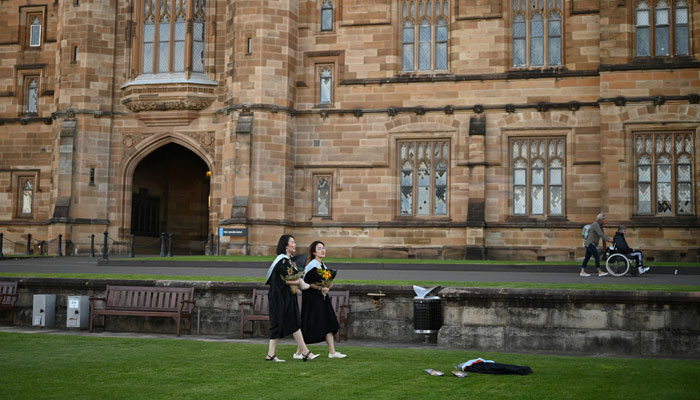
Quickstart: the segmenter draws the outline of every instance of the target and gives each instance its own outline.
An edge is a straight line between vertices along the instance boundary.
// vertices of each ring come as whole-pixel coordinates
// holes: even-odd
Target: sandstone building
[[[569,260],[582,256],[581,226],[605,211],[610,235],[618,224],[629,226],[628,241],[656,259],[698,260],[700,239],[698,153],[700,109],[700,0],[0,0],[0,205],[0,230],[5,236],[4,252],[24,251],[28,234],[54,252],[59,233],[72,249],[85,253],[90,234],[109,232],[111,244],[125,244],[133,233],[138,244],[148,246],[164,231],[173,235],[176,253],[200,253],[218,228],[247,228],[247,237],[223,236],[222,252],[271,255],[281,233],[292,233],[302,246],[320,237],[329,248],[329,256]]]

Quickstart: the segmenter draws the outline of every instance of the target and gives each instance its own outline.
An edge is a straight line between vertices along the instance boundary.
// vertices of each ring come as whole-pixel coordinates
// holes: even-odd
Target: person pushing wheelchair
[[[615,247],[615,252],[622,253],[627,257],[635,260],[637,271],[639,275],[646,273],[650,268],[643,266],[643,259],[642,252],[629,247],[624,236],[627,230],[625,226],[620,226],[617,231],[613,238],[613,242]]]

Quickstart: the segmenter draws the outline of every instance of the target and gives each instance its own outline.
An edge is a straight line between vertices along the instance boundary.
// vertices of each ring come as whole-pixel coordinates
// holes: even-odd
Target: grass
[[[690,360],[550,356],[494,353],[457,350],[364,348],[339,346],[349,357],[342,360],[328,360],[326,346],[311,346],[312,350],[322,353],[318,359],[305,363],[290,359],[295,347],[288,344],[278,346],[278,354],[287,359],[286,363],[264,362],[267,344],[208,342],[204,341],[35,334],[0,333],[0,351],[3,361],[0,365],[3,399],[169,399],[173,398],[240,399],[454,399],[477,398],[564,399],[601,398],[660,399],[696,399],[700,389],[700,361]],[[454,365],[477,356],[505,363],[530,366],[535,373],[525,376],[499,376],[470,373],[464,380],[449,376]],[[431,377],[423,371],[427,368],[439,369],[449,374],[443,377]]]
[[[423,259],[398,259],[376,258],[326,258],[325,260],[328,264],[341,263],[369,263],[402,264],[449,264],[472,265],[581,265],[581,261],[521,261],[491,260],[445,260]],[[271,262],[272,258],[268,256],[201,256],[176,256],[165,258],[153,256],[154,257],[139,257],[135,259],[127,258],[114,258],[118,260],[159,261],[207,261],[230,262]],[[700,266],[700,262],[648,262],[647,265],[652,266],[696,267]]]
[[[529,282],[471,282],[467,281],[387,280],[338,280],[338,284],[392,285],[409,286],[416,284],[422,286],[463,287],[494,288],[520,288],[543,289],[590,290],[639,291],[696,292],[700,292],[700,286],[694,285],[673,285],[594,283],[586,284],[564,284]],[[112,279],[135,280],[173,280],[196,281],[229,282],[251,282],[264,283],[264,279],[260,277],[210,276],[158,275],[132,274],[98,274],[76,273],[8,273],[0,272],[0,276],[7,277],[69,278],[84,279]]]

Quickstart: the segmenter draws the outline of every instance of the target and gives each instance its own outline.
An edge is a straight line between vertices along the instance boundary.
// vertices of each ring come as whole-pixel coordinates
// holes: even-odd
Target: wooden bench
[[[135,286],[115,286],[107,285],[105,298],[94,297],[90,298],[90,332],[93,332],[93,322],[96,317],[102,316],[102,327],[105,328],[105,316],[111,315],[171,317],[177,322],[177,336],[180,336],[182,319],[188,319],[187,331],[191,334],[192,322],[192,311],[195,305],[194,296],[194,288],[147,287]],[[99,309],[94,306],[97,301],[104,302],[104,308]]]
[[[254,333],[254,325],[255,321],[269,321],[268,289],[253,289],[252,302],[241,302],[239,305],[241,313],[240,328],[240,337],[243,338],[245,333]],[[345,340],[348,340],[348,317],[351,307],[349,300],[349,289],[342,291],[331,291],[327,294],[331,299],[332,304],[341,329],[344,325],[344,332]],[[247,322],[250,322],[251,330],[246,332],[245,328]],[[301,293],[297,297],[300,310],[301,308]],[[340,341],[340,329],[336,335],[336,341]],[[250,307],[250,310],[245,309]]]
[[[18,298],[17,289],[17,281],[13,282],[0,282],[0,310],[8,310],[10,313],[10,319],[2,322],[8,322],[12,325],[14,325],[15,309],[15,304]]]

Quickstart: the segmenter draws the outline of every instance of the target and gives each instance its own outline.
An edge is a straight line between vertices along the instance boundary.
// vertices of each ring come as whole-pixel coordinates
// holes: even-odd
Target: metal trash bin
[[[441,304],[441,298],[437,296],[431,296],[429,297],[414,297],[413,303],[414,307],[414,333],[421,334],[430,334],[437,333],[441,327],[443,322]]]

